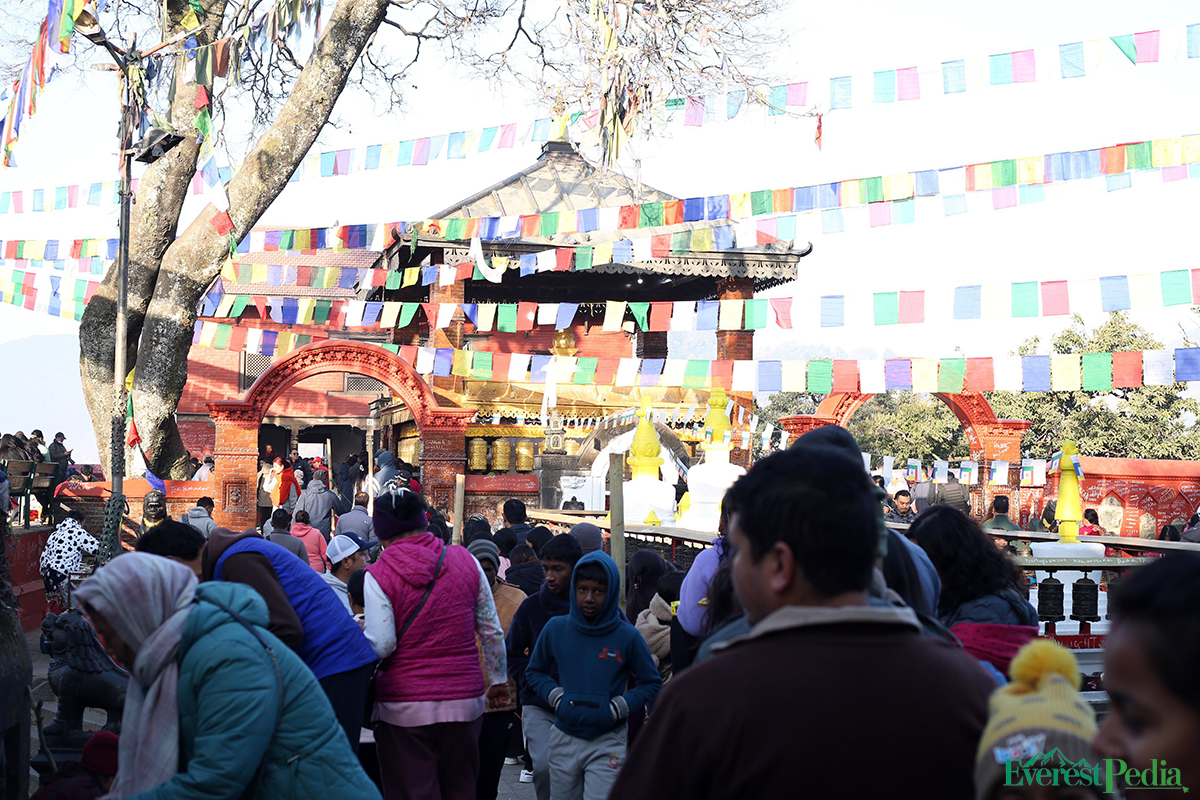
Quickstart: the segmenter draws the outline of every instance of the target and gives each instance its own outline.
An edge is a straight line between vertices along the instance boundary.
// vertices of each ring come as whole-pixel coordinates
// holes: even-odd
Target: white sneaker
[[[519,759],[511,757],[505,757],[504,764],[508,766],[514,766],[520,764],[521,762]]]
[[[533,772],[529,770],[522,769],[519,780],[520,783],[532,783],[534,778]]]

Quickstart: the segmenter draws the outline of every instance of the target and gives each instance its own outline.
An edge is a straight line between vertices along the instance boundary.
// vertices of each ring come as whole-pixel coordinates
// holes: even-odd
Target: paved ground
[[[523,784],[519,782],[521,766],[506,766],[501,778],[497,800],[533,800],[536,796],[532,783]]]

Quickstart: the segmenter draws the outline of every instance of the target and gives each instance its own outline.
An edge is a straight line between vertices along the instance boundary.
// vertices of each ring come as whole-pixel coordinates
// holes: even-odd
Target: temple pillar
[[[717,330],[717,335],[716,360],[751,361],[755,358],[753,345],[754,330]],[[724,278],[718,282],[718,300],[749,300],[754,298],[754,284],[752,278]],[[737,407],[744,409],[743,415],[753,414],[753,392],[731,391],[729,395],[735,406],[730,418],[736,422],[738,415]],[[743,467],[749,466],[750,450],[735,448],[731,455],[732,462]]]
[[[420,459],[422,492],[435,506],[453,510],[456,475],[466,474],[466,442],[465,429],[472,412],[440,418],[430,425],[421,429],[421,454]]]
[[[217,525],[235,531],[256,527],[257,505],[258,433],[261,417],[255,418],[250,415],[227,415],[209,407],[215,424],[215,437],[213,479],[217,494],[213,518]]]
[[[635,338],[635,358],[665,359],[668,357],[668,332],[644,331],[639,330]]]

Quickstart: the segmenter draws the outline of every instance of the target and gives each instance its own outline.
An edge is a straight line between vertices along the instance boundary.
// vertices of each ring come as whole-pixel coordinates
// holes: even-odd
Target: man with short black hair
[[[518,499],[511,498],[503,503],[503,517],[505,526],[516,535],[518,544],[525,543],[527,534],[533,527],[527,523],[527,513],[525,504]]]
[[[199,531],[206,539],[210,533],[216,526],[211,514],[216,506],[212,498],[205,496],[197,500],[196,506],[189,510],[180,517],[180,521],[189,525]]]
[[[375,537],[372,519],[367,510],[369,498],[365,492],[358,492],[353,497],[353,507],[346,513],[339,516],[335,530],[336,535],[353,533],[369,545],[378,543]]]
[[[912,508],[912,498],[909,490],[898,490],[894,496],[894,506],[888,509],[884,516],[885,522],[891,524],[910,524],[916,521],[916,515]]]
[[[203,552],[207,538],[197,529],[189,524],[168,519],[151,528],[137,540],[136,551],[165,557],[190,567],[200,580],[203,574],[202,566]]]
[[[994,515],[981,526],[985,529],[993,529],[1009,531],[1018,531],[1022,529],[1009,518],[1010,502],[1007,495],[998,495],[993,498],[992,509]]]
[[[278,544],[301,558],[305,563],[309,563],[308,551],[304,542],[290,533],[292,515],[284,508],[280,508],[273,511],[270,519],[263,525],[263,538]]]
[[[854,797],[957,798],[973,796],[973,759],[987,716],[987,698],[996,685],[975,660],[944,638],[924,636],[915,611],[870,599],[869,590],[880,544],[878,499],[860,460],[824,444],[778,452],[757,462],[726,494],[735,588],[753,628],[750,634],[717,647],[718,656],[675,675],[658,699],[650,723],[642,731],[610,795],[625,800],[712,797],[795,798],[798,779],[812,797],[844,797],[850,780]],[[878,664],[887,664],[887,680],[879,680]]]

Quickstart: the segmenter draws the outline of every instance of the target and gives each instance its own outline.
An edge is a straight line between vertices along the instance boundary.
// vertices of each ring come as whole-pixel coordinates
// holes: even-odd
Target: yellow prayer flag
[[[311,298],[300,299],[298,303],[298,308],[297,323],[302,324],[309,324],[312,322],[315,309],[316,300]]]
[[[751,194],[748,192],[729,194],[730,206],[730,219],[740,219],[752,216],[752,211]]]
[[[685,378],[688,359],[666,359],[660,381],[660,385],[664,387],[681,387]]]
[[[1200,134],[1194,134],[1182,137],[1181,142],[1181,161],[1185,163],[1192,163],[1200,161]]]
[[[714,236],[712,228],[699,228],[692,231],[691,242],[691,250],[695,252],[708,252],[712,251],[714,243]]]
[[[989,190],[993,188],[992,175],[992,165],[989,163],[978,165],[968,166],[967,169],[974,171],[974,188],[976,191],[985,190]]]
[[[497,304],[490,303],[479,304],[477,308],[477,323],[476,327],[479,332],[488,332],[492,331],[497,309]]]
[[[183,30],[191,30],[200,26],[199,20],[194,10],[190,8],[180,21],[180,24]]]
[[[232,256],[226,258],[221,271],[221,277],[227,280],[235,282],[237,281],[237,275]]]
[[[1129,275],[1128,280],[1130,303],[1131,307],[1136,309],[1145,308],[1154,308],[1162,306],[1161,283],[1161,277],[1159,273]]]
[[[293,245],[292,249],[298,251],[311,249],[311,229],[296,229],[294,233]]]
[[[325,269],[324,280],[324,288],[330,288],[338,286],[341,278],[341,268],[334,267],[330,267]]]
[[[419,278],[420,272],[420,268],[416,267],[411,268],[406,268],[403,273],[402,288],[410,287],[416,284]]]
[[[612,263],[613,245],[610,241],[607,243],[600,243],[593,246],[593,266]]]
[[[276,356],[285,355],[293,349],[294,345],[294,335],[289,332],[280,332],[276,340],[275,353]]]
[[[914,196],[915,177],[912,173],[903,173],[884,177],[884,200],[906,199]]]
[[[781,375],[781,390],[786,391],[797,391],[802,392],[806,391],[807,360],[786,360],[782,362]]]
[[[222,298],[214,314],[215,317],[229,317],[234,303],[237,296],[230,294],[225,294]]]
[[[453,353],[451,374],[455,376],[464,377],[469,377],[471,373],[472,363],[472,351],[456,349]]]
[[[724,299],[719,301],[719,311],[718,330],[740,330],[742,327],[743,310],[745,301],[741,299]]]
[[[1040,156],[1017,159],[1018,173],[1018,183],[1023,184],[1027,184],[1040,183],[1044,182],[1044,158]]]
[[[625,301],[606,301],[606,310],[602,328],[603,332],[619,332],[623,321],[626,305]]]
[[[912,392],[934,393],[938,390],[938,361],[934,359],[914,359],[911,364],[912,374]]]
[[[1154,167],[1162,167],[1179,166],[1181,162],[1181,138],[1166,139],[1152,140],[1152,162]]]
[[[1080,356],[1076,354],[1053,354],[1051,364],[1051,391],[1077,391],[1081,389],[1081,369]]]
[[[983,319],[1010,319],[1012,314],[1011,295],[1011,288],[1008,284],[1003,286],[995,285],[984,285],[981,289],[981,307]]]
[[[268,265],[264,264],[253,264],[251,267],[251,283],[257,284],[266,282],[268,278]]]
[[[577,220],[577,212],[569,210],[559,212],[558,227],[558,233],[562,234],[569,233],[574,233],[578,231]]]
[[[380,321],[381,328],[384,330],[390,330],[396,327],[402,304],[396,301],[386,301],[383,305]]]
[[[864,204],[861,196],[860,181],[856,179],[841,182],[841,206],[855,206]]]
[[[211,347],[217,332],[217,324],[212,322],[203,322],[199,344],[204,347]]]
[[[477,148],[481,137],[482,130],[473,130],[465,133],[462,151],[464,153],[474,152]]]
[[[379,166],[382,168],[392,167],[396,166],[397,156],[397,143],[384,143],[381,148]]]

